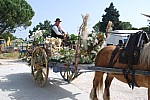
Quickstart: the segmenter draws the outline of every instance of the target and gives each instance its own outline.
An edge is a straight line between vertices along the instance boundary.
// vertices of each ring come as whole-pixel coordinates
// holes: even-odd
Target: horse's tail
[[[103,93],[103,77],[104,73],[100,72],[102,74],[98,77],[100,78],[98,86],[96,89],[96,92],[99,98],[99,94]]]
[[[95,72],[95,74],[98,73],[98,79],[99,77],[98,81],[99,79],[99,84],[96,90],[97,90],[98,95],[100,91],[101,92],[103,89],[103,78],[104,72]],[[100,59],[101,53],[103,50],[102,48],[98,53],[95,59],[95,66],[99,66],[100,62],[101,63]]]

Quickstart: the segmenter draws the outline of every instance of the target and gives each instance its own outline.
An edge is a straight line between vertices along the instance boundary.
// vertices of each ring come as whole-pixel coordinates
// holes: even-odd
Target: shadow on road
[[[15,59],[11,60],[11,59],[4,62],[11,63],[15,63],[24,64],[22,63],[27,64],[27,62],[21,59]]]
[[[53,100],[66,99],[66,98],[70,100],[78,100],[75,97],[75,96],[80,94],[81,93],[77,93],[73,94],[73,93],[62,88],[60,85],[66,85],[67,83],[60,79],[56,78],[49,78],[48,82],[47,83],[44,87],[39,87],[34,84],[30,73],[19,73],[15,74],[12,74],[4,76],[0,76],[0,91],[3,95],[3,93],[8,94],[8,95],[10,99],[21,100]]]

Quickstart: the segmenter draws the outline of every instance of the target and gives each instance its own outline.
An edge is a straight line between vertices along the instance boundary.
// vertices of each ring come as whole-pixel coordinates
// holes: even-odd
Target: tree
[[[30,33],[29,37],[30,39],[30,36],[34,33],[32,32],[36,32],[36,29],[37,31],[40,27],[40,30],[45,30],[45,31],[43,35],[44,37],[48,37],[46,36],[50,35],[51,31],[51,27],[52,25],[50,21],[46,20],[45,19],[44,23],[42,23],[40,22],[39,24],[34,27],[32,31],[30,29],[29,32]]]
[[[130,22],[120,22],[120,29],[125,30],[131,30],[132,28],[132,24],[131,26]]]
[[[17,39],[16,36],[14,36],[11,34],[7,32],[6,32],[2,34],[1,35],[0,37],[6,40],[4,41],[7,41],[9,36],[10,38],[10,40],[14,40]]]
[[[1,34],[6,31],[11,31],[11,32],[16,30],[17,27],[21,27],[26,28],[31,25],[31,20],[35,13],[34,12],[29,4],[24,0],[0,0],[0,34]]]
[[[141,27],[143,28],[139,28],[139,30],[142,30],[148,33],[149,33],[149,27]]]
[[[102,15],[103,19],[102,17],[102,22],[100,26],[100,31],[105,32],[106,31],[106,27],[109,21],[112,21],[113,25],[113,29],[116,30],[116,29],[120,29],[120,23],[119,18],[120,14],[119,16],[119,12],[114,6],[112,2],[109,7],[104,10],[106,13],[107,14]]]
[[[94,32],[99,32],[100,30],[100,26],[101,22],[99,21],[98,23],[93,26]]]

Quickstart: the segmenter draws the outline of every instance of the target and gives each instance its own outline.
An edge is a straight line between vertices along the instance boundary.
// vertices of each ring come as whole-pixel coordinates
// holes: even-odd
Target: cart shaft
[[[89,69],[87,70],[98,71],[109,73],[123,74],[123,70],[125,69],[117,68],[112,67],[114,68],[107,67],[97,66],[92,66],[87,68]],[[135,71],[135,75],[143,75],[150,76],[150,71],[138,70],[133,70]],[[132,74],[131,72],[130,74]]]

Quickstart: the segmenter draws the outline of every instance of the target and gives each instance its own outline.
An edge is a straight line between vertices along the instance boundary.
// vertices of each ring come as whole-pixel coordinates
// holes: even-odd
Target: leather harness
[[[119,45],[118,44],[112,53],[111,57],[108,64],[109,65],[107,66],[112,68],[117,61],[118,57],[119,59],[119,63],[127,64],[127,68],[123,69],[122,70],[124,76],[127,81],[128,84],[130,88],[134,89],[135,84],[137,87],[138,85],[136,84],[135,77],[135,71],[132,67],[132,65],[137,65],[139,62],[140,53],[145,43],[148,43],[149,39],[147,35],[148,34],[143,31],[139,31],[139,32],[133,34],[132,33],[128,39],[128,42],[126,43],[124,47],[122,47]],[[117,53],[120,49],[121,47],[122,49],[116,60],[114,60],[115,57]],[[133,76],[132,77],[131,80],[129,79],[129,75]]]

